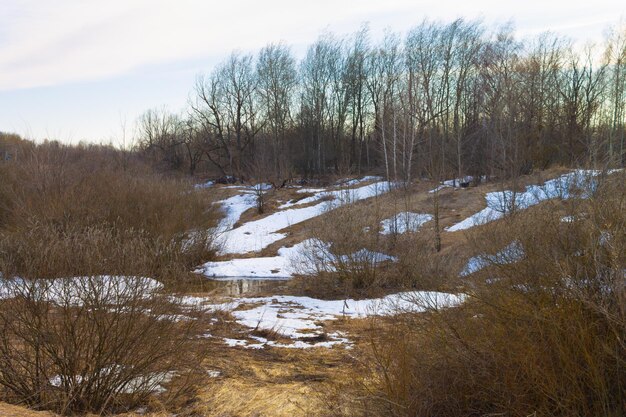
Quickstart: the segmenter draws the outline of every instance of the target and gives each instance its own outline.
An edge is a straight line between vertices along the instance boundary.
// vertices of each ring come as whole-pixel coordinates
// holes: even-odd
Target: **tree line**
[[[578,48],[570,41],[550,32],[519,41],[510,23],[489,31],[482,22],[460,19],[450,22],[424,21],[403,35],[388,30],[380,41],[373,42],[367,25],[348,37],[324,32],[309,48],[299,62],[286,44],[268,44],[255,55],[235,51],[209,73],[197,77],[185,111],[176,114],[164,109],[147,110],[138,121],[138,148],[166,168],[186,171],[192,175],[203,169],[226,176],[280,181],[296,176],[312,176],[380,171],[389,179],[409,181],[416,177],[512,176],[553,165],[600,167],[619,167],[625,164],[626,50],[626,28],[608,30],[603,44]]]

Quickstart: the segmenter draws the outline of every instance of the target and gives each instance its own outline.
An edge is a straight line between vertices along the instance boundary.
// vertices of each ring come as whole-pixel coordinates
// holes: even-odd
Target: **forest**
[[[378,169],[388,179],[408,181],[424,177],[438,178],[491,175],[514,176],[553,166],[618,167],[624,165],[624,128],[626,93],[626,31],[616,28],[609,31],[604,44],[580,46],[549,32],[519,41],[511,24],[493,30],[478,21],[458,20],[447,23],[426,20],[403,35],[388,30],[381,41],[372,42],[367,25],[348,37],[325,32],[307,50],[303,59],[297,61],[286,44],[270,44],[254,54],[234,52],[209,73],[199,75],[190,93],[187,109],[177,114],[164,108],[147,110],[138,121],[137,146],[165,169],[185,171],[192,175],[200,170],[217,171],[222,175],[280,183],[295,176],[317,176],[332,173],[360,173]]]

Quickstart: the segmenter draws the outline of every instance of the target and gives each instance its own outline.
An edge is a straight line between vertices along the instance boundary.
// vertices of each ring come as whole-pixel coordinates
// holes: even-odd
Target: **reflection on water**
[[[287,286],[288,279],[273,279],[261,278],[237,277],[225,279],[208,279],[203,277],[202,279],[194,280],[190,282],[178,283],[174,286],[170,288],[176,292],[211,295],[216,296],[236,297],[245,296],[254,296],[271,295],[280,291],[284,290]]]
[[[275,292],[285,287],[286,280],[266,279],[259,279],[241,278],[239,279],[217,280],[213,281],[217,284],[217,290],[222,292],[220,295],[236,297],[237,296],[248,296],[261,295],[268,292]]]

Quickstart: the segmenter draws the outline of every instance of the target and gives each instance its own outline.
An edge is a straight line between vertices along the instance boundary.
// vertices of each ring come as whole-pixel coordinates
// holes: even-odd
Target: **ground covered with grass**
[[[78,414],[243,416],[500,415],[620,415],[625,391],[624,242],[626,205],[623,174],[555,169],[509,180],[483,178],[461,188],[460,181],[396,183],[374,176],[331,179],[314,187],[285,184],[200,185],[155,173],[137,161],[110,157],[105,149],[56,148],[45,145],[34,149],[29,163],[1,166],[0,245],[0,396],[0,415]]]

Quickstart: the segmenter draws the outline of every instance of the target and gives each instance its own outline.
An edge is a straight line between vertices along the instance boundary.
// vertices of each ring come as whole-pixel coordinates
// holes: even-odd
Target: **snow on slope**
[[[310,336],[310,330],[318,331],[322,328],[315,323],[319,321],[334,320],[339,317],[362,318],[373,316],[385,316],[392,315],[402,312],[422,312],[428,309],[452,307],[457,305],[464,301],[464,296],[438,292],[417,291],[393,294],[380,298],[360,300],[323,300],[300,296],[280,296],[253,298],[245,299],[246,303],[257,304],[263,304],[248,310],[238,310],[232,312],[238,323],[250,328],[273,330],[290,337],[303,337]]]
[[[257,252],[277,241],[285,238],[286,234],[276,232],[283,229],[318,216],[343,204],[354,202],[379,195],[389,191],[389,184],[385,182],[378,182],[358,188],[328,192],[335,200],[322,202],[313,206],[288,209],[276,212],[264,218],[246,223],[239,227],[225,232],[220,235],[219,242],[222,247],[220,251],[221,255],[253,252]]]
[[[226,261],[208,262],[194,272],[219,280],[226,280],[236,278],[244,278],[287,279],[292,278],[295,274],[306,275],[313,275],[320,271],[332,272],[337,261],[348,262],[371,262],[376,264],[388,261],[396,262],[396,258],[382,253],[373,252],[366,249],[362,249],[350,255],[335,256],[330,249],[330,244],[314,239],[308,239],[289,248],[284,247],[279,249],[278,256],[234,259]]]
[[[474,180],[474,176],[464,176],[466,177],[443,181],[439,186],[434,189],[430,190],[429,193],[434,193],[443,189],[448,188],[460,188],[462,183],[468,183]],[[487,177],[482,175],[481,181],[486,181]]]
[[[375,181],[381,181],[383,178],[380,176],[364,176],[363,178],[359,179],[341,180],[337,182],[337,185],[339,185],[343,187],[348,187],[360,184],[364,182]]]
[[[194,187],[197,189],[204,189],[213,187],[215,184],[215,182],[213,181],[208,181],[204,183],[195,184]]]
[[[284,209],[296,206],[308,204],[323,200],[347,200],[351,199],[351,193],[361,189],[348,189],[330,190],[310,188],[311,189],[301,189],[297,191],[298,193],[313,192],[315,195],[293,202],[288,202],[281,205],[278,209]],[[341,183],[341,187],[348,187],[360,184],[360,183],[382,179],[380,177],[368,176],[361,179],[349,180]],[[368,187],[376,185],[374,188],[384,189],[388,191],[389,183],[379,181],[379,182],[360,188],[365,189]],[[382,193],[379,190],[378,194]]]
[[[350,344],[343,334],[338,332],[326,334],[327,340],[322,342],[310,340],[324,333],[324,328],[321,322],[338,319],[339,317],[356,318],[363,318],[376,315],[387,316],[405,312],[413,312],[417,313],[432,309],[439,309],[457,306],[464,301],[465,296],[439,292],[416,291],[393,294],[380,298],[360,300],[323,300],[302,296],[291,296],[281,295],[269,297],[245,298],[236,298],[229,302],[217,305],[203,304],[208,311],[230,311],[238,323],[252,330],[271,330],[295,341],[291,344],[279,343],[256,336],[249,336],[258,343],[249,344],[247,340],[237,339],[223,339],[230,346],[240,346],[256,349],[268,346],[290,348],[331,347],[340,344]],[[198,297],[185,297],[179,300],[183,305],[187,304],[196,307],[202,304],[202,299]],[[242,309],[248,305],[255,305],[250,309]]]
[[[277,256],[235,259],[226,261],[210,262],[205,263],[202,267],[194,272],[201,273],[209,277],[220,278],[238,278],[242,277],[253,278],[266,278],[287,279],[292,277],[294,273],[302,273],[306,272],[306,266],[301,257],[301,253],[309,244],[311,240],[307,240],[296,245],[290,248],[279,248]]]
[[[409,212],[401,212],[390,218],[386,219],[381,222],[382,230],[381,234],[390,234],[395,233],[402,234],[408,232],[412,232],[416,231],[425,223],[432,220],[433,216],[429,214],[425,214]]]
[[[257,207],[257,194],[262,191],[266,191],[272,188],[271,184],[262,183],[248,186],[228,186],[222,188],[232,188],[240,190],[243,194],[236,195],[217,202],[222,205],[222,210],[225,216],[220,222],[217,230],[224,231],[231,229],[239,220],[242,214],[249,209]]]
[[[218,229],[221,231],[225,231],[231,229],[240,218],[243,213],[249,209],[256,207],[257,199],[254,194],[239,194],[217,202],[222,204],[222,210],[226,216],[219,222]]]
[[[509,190],[486,193],[487,207],[479,212],[445,230],[452,232],[466,229],[502,218],[513,209],[522,210],[538,204],[543,201],[556,198],[566,199],[573,198],[576,194],[575,190],[582,190],[581,198],[589,198],[590,191],[594,189],[593,177],[599,175],[601,171],[583,170],[577,170],[545,182],[543,185],[531,185],[526,187],[526,191],[516,193]]]
[[[465,277],[479,271],[484,268],[491,265],[503,265],[517,262],[523,259],[525,253],[522,246],[519,242],[515,241],[508,245],[503,249],[494,255],[482,254],[469,259],[465,267],[460,274],[461,277]]]

